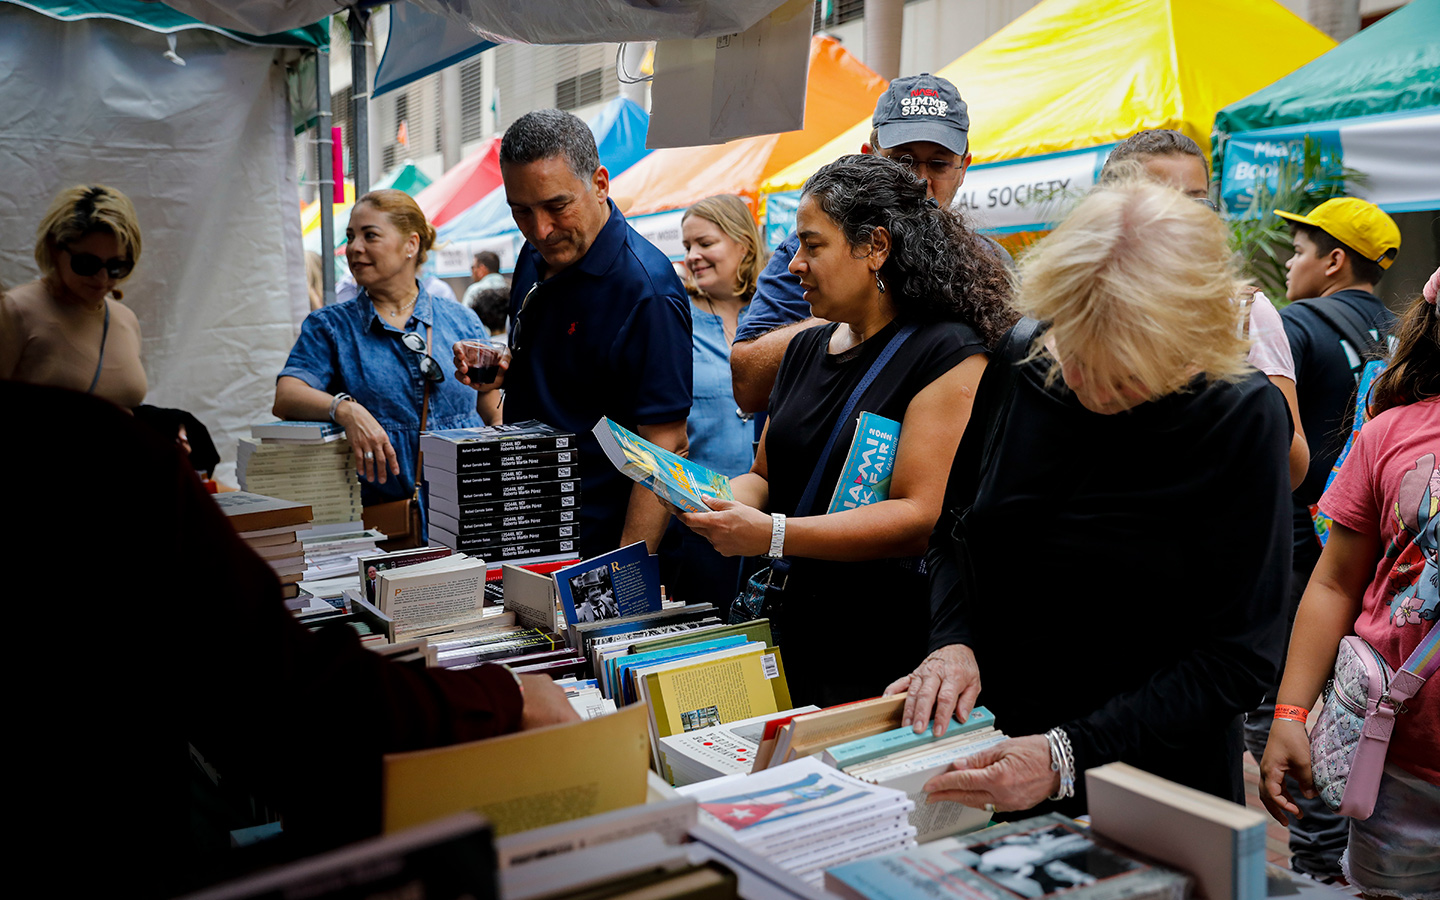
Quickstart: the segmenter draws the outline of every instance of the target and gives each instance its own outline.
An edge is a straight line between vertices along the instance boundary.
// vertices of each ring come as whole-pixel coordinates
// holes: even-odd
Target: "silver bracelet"
[[[334,396],[329,408],[329,418],[331,422],[335,422],[335,414],[340,404],[347,400],[355,399],[347,393],[341,392]]]
[[[1060,784],[1055,795],[1048,797],[1052,802],[1074,797],[1075,781],[1075,764],[1072,746],[1067,734],[1061,728],[1057,727],[1045,733],[1051,756],[1051,770],[1060,773]]]

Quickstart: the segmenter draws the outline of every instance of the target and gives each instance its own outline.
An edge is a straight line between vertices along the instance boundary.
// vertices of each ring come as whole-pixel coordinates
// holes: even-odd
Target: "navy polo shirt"
[[[510,324],[513,358],[504,380],[503,419],[512,423],[533,418],[577,434],[581,475],[581,552],[589,557],[615,548],[619,544],[633,483],[607,460],[591,432],[602,415],[629,429],[686,419],[693,399],[692,324],[688,297],[668,258],[627,224],[612,201],[609,219],[583,258],[537,285],[542,258],[528,241],[521,250],[512,279]]]

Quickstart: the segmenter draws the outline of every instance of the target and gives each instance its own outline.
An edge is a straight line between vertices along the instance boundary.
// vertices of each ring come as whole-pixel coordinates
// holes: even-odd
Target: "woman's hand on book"
[[[759,556],[767,553],[770,548],[772,517],[764,512],[733,500],[704,497],[712,511],[703,513],[686,513],[679,516],[681,522],[706,539],[724,556]]]
[[[339,404],[335,414],[335,422],[345,428],[346,436],[355,454],[358,473],[367,481],[385,483],[388,475],[398,476],[399,469],[397,456],[386,432],[370,412],[357,401],[351,400]]]
[[[1051,752],[1045,735],[1032,735],[1007,740],[954,762],[949,770],[930,779],[923,787],[928,796],[927,802],[951,801],[975,808],[991,808],[1002,811],[1027,810],[1056,793],[1060,783],[1060,772],[1051,769]]]
[[[884,690],[886,695],[908,692],[901,725],[914,727],[918,734],[933,717],[935,736],[943,736],[952,717],[965,723],[981,691],[981,680],[974,654],[969,647],[962,644],[952,644],[932,652],[912,673],[893,682]]]
[[[1292,798],[1285,782],[1287,775],[1295,780],[1306,797],[1313,798],[1316,794],[1313,785],[1309,739],[1304,723],[1283,719],[1277,719],[1272,722],[1268,739],[1260,765],[1261,780],[1259,796],[1267,811],[1281,824],[1290,825],[1287,814],[1300,818],[1303,814]]]
[[[562,689],[549,676],[533,674],[520,674],[523,698],[523,704],[520,728],[525,730],[579,721],[579,717]]]

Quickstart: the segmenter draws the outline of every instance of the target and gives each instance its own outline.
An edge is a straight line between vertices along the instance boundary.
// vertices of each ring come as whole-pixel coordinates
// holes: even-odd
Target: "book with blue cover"
[[[722,474],[683,458],[644,439],[604,417],[592,431],[610,462],[625,475],[653,492],[663,501],[681,510],[691,512],[707,512],[710,508],[703,502],[705,497],[733,500],[728,478]]]
[[[933,723],[927,723],[926,729],[918,733],[912,727],[904,726],[875,735],[828,747],[821,756],[822,761],[837,768],[843,769],[885,756],[915,749],[941,739],[934,736]],[[976,706],[964,724],[953,720],[942,738],[950,738],[987,728],[994,728],[996,718],[985,706]]]
[[[662,605],[657,557],[650,556],[645,541],[638,541],[625,547],[577,563],[552,573],[568,626],[660,611]]]
[[[834,513],[873,504],[888,499],[901,426],[899,422],[868,412],[862,412],[858,419],[855,434],[827,513]]]

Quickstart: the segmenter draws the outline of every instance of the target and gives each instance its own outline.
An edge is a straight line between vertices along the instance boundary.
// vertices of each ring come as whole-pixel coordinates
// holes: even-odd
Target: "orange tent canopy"
[[[611,196],[631,216],[687,207],[704,197],[722,193],[739,194],[753,207],[757,204],[760,182],[833,139],[861,116],[868,116],[888,83],[829,37],[812,38],[803,130],[734,140],[720,145],[656,150],[611,182]]]

